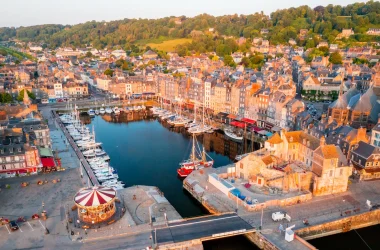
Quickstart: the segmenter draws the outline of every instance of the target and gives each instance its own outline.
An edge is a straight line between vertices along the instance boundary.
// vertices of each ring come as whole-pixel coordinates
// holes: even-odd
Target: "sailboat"
[[[106,114],[105,113],[104,104],[102,104],[102,108],[101,106],[99,113],[102,115]]]
[[[198,145],[198,149],[199,149],[199,145],[197,143],[195,134],[193,134],[192,147],[192,151],[189,159],[184,161],[179,164],[181,166],[177,170],[178,175],[182,178],[184,178],[188,176],[192,171],[196,169],[200,169],[206,167],[212,167],[214,162],[209,155],[208,155],[203,147],[201,154],[201,158],[198,158],[196,148],[196,144]],[[209,160],[207,159],[207,155],[211,159]]]

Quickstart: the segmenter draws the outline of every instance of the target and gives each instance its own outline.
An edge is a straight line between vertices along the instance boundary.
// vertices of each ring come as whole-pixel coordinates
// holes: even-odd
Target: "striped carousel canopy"
[[[74,199],[74,200],[77,204],[81,206],[94,207],[104,204],[106,204],[115,198],[116,194],[115,190],[111,188],[100,186],[96,186],[92,187],[83,189],[77,193]]]

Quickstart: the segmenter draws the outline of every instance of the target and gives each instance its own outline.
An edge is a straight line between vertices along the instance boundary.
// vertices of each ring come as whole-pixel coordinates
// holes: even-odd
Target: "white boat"
[[[235,133],[232,130],[226,129],[225,128],[224,132],[227,137],[233,140],[237,141],[241,141],[243,140],[243,136],[240,136]]]
[[[81,150],[84,150],[94,148],[101,146],[102,143],[98,142],[91,142],[87,144],[83,144],[80,146],[78,145]]]
[[[117,179],[113,179],[106,181],[101,184],[121,184],[125,185],[126,184],[122,181],[118,181]]]
[[[80,135],[72,135],[73,140],[75,141],[82,140],[82,136]]]
[[[95,117],[95,111],[93,109],[89,109],[91,110],[87,110],[89,111],[87,112],[89,116],[93,117],[94,115]]]
[[[99,111],[99,112],[101,115],[105,114],[105,110],[102,106]]]
[[[107,175],[106,175],[96,178],[100,181],[104,181],[112,179],[118,178],[118,175],[116,174],[109,174]]]
[[[120,114],[120,111],[118,107],[116,105],[113,109],[113,111],[116,115]]]
[[[124,189],[124,185],[122,184],[108,184],[104,185],[104,186],[112,188],[116,190],[119,190]]]
[[[101,114],[100,113],[100,112],[97,108],[95,111],[96,116],[97,115]]]
[[[107,114],[111,114],[113,112],[111,108],[110,107],[106,107],[105,111]]]
[[[210,130],[211,129],[213,129],[209,126],[205,125],[201,124],[202,125],[195,126],[188,129],[188,132],[192,134],[201,134],[206,132]]]

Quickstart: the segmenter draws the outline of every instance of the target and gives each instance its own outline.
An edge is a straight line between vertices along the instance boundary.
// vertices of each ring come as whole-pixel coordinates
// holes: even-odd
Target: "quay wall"
[[[282,207],[294,205],[301,203],[306,202],[312,199],[312,195],[311,193],[307,193],[300,195],[283,199],[275,199],[260,203],[251,205],[248,204],[242,200],[230,193],[229,193],[228,197],[235,202],[233,203],[236,204],[236,199],[239,204],[239,205],[243,206],[249,211],[257,211],[271,207]]]
[[[349,231],[355,229],[357,229],[375,225],[380,224],[380,210],[373,210],[351,216],[313,226],[309,226],[309,227],[296,230],[296,234],[304,239],[308,240],[322,237]]]

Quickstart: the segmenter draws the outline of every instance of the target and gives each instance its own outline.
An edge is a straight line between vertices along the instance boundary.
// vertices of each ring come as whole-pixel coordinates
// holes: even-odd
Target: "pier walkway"
[[[52,113],[55,120],[58,125],[63,132],[67,139],[69,143],[75,152],[89,178],[90,181],[93,186],[100,185],[96,177],[87,161],[83,155],[81,151],[75,143],[74,141],[63,124],[56,112],[53,109]]]

